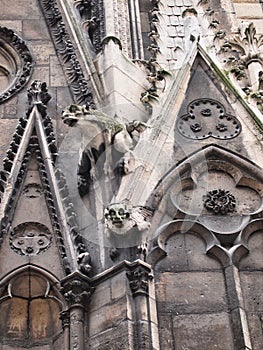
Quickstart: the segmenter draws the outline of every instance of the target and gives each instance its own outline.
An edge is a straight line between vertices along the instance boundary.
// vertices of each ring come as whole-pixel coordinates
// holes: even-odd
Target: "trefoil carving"
[[[241,125],[237,118],[225,112],[224,106],[216,100],[202,98],[192,101],[187,108],[188,113],[180,117],[177,121],[177,129],[182,136],[189,138],[199,140],[205,139],[211,137],[224,140],[231,139],[239,135],[241,131]]]

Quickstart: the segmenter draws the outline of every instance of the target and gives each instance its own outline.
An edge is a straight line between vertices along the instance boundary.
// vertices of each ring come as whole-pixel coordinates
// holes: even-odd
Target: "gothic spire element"
[[[9,148],[3,166],[4,170],[0,174],[1,205],[0,210],[2,231],[2,235],[10,231],[10,225],[17,225],[13,223],[16,213],[16,203],[26,203],[37,196],[43,195],[45,200],[41,202],[47,216],[48,227],[54,236],[65,274],[69,274],[73,271],[79,269],[83,274],[87,274],[91,271],[90,261],[90,257],[82,237],[79,232],[75,219],[76,215],[73,208],[62,172],[58,170],[55,173],[55,163],[57,152],[56,141],[51,118],[46,114],[46,105],[50,99],[47,88],[46,83],[38,81],[34,81],[28,91],[28,96],[30,105],[26,116],[20,119]],[[15,237],[19,236],[18,228],[26,226],[39,227],[38,222],[38,216],[35,212],[35,207],[33,206],[31,212],[23,217],[25,225],[18,227],[13,238],[12,245],[17,249]],[[24,251],[28,256],[27,245]],[[34,176],[27,175],[30,173],[34,172]],[[31,226],[27,223],[34,222]],[[71,235],[65,235],[65,231]],[[42,250],[42,246],[37,251]]]
[[[28,97],[29,105],[31,106],[37,104],[41,104],[45,106],[46,106],[49,101],[51,98],[51,97],[48,92],[47,85],[45,82],[34,80],[31,86],[28,90]]]

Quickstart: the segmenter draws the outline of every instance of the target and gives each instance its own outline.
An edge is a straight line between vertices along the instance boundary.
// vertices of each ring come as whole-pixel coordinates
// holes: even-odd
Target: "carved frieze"
[[[49,230],[45,225],[35,222],[26,222],[21,224],[20,224],[14,228],[11,232],[10,237],[10,246],[17,254],[22,255],[26,255],[30,256],[33,255],[37,255],[44,252],[51,246],[52,240],[52,236]]]
[[[1,62],[0,69],[2,78],[5,77],[5,81],[1,81],[0,102],[1,103],[5,101],[11,97],[25,86],[30,78],[33,68],[33,59],[31,53],[24,40],[21,38],[12,30],[2,26],[0,26],[0,56],[2,57]]]
[[[177,121],[177,130],[185,137],[198,140],[205,139],[211,137],[224,140],[233,138],[239,135],[241,131],[241,125],[237,118],[225,112],[224,106],[216,100],[202,98],[192,101],[187,108],[188,113],[180,117]]]

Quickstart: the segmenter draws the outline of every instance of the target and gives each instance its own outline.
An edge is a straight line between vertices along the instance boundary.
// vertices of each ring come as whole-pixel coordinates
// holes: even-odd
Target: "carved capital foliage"
[[[240,59],[248,66],[251,62],[256,61],[263,63],[263,53],[261,49],[263,45],[263,35],[259,36],[256,35],[256,29],[253,23],[249,23],[247,27],[246,27],[244,31],[244,35],[241,34],[232,38],[228,39],[227,41],[233,48],[238,50],[240,54]]]
[[[149,282],[153,277],[151,273],[151,270],[145,266],[141,265],[139,265],[132,270],[126,273],[133,296],[139,295],[142,294],[147,294],[148,292],[148,286]]]
[[[70,307],[79,306],[85,308],[87,305],[92,294],[95,288],[91,286],[90,280],[80,273],[79,272],[75,272],[65,278],[61,283],[62,287],[62,292]]]

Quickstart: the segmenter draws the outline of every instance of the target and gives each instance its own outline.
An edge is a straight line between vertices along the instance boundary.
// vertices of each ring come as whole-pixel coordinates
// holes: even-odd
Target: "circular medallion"
[[[50,247],[52,240],[52,236],[48,228],[44,225],[39,223],[33,222],[27,222],[20,224],[14,228],[10,235],[10,246],[17,254],[22,255],[37,255],[46,250]]]

